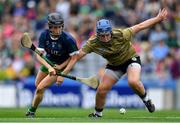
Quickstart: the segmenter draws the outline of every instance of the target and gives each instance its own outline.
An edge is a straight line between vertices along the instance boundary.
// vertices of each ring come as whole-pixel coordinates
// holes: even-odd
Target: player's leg
[[[35,83],[36,89],[37,87],[42,80],[48,75],[48,74],[44,72],[43,73],[40,69],[37,74]],[[30,117],[34,117],[35,115],[35,111],[36,113],[37,106],[33,105],[33,103],[32,104],[30,108],[29,108],[26,114],[26,116]],[[35,94],[32,102],[34,102],[36,100],[35,96],[36,98],[36,92]]]
[[[45,89],[50,86],[50,85],[56,81],[57,77],[55,76],[53,76],[47,75],[38,85],[36,89],[35,96],[33,100],[32,106],[36,108],[37,108],[41,101],[42,101]]]
[[[117,82],[117,78],[112,75],[113,73],[113,71],[106,69],[106,71],[102,78],[99,86],[98,87],[96,94],[96,98],[95,109],[94,113],[89,114],[89,117],[102,117],[102,113],[105,103],[107,93],[109,92],[113,85]]]
[[[36,87],[36,89],[34,97],[32,102],[32,106],[29,108],[27,114],[26,112],[26,116],[30,117],[34,117],[35,115],[36,110],[39,104],[42,100],[43,99],[44,89],[50,85],[54,82],[55,82],[57,77],[53,76],[50,77],[48,74],[48,69],[44,66],[42,65],[38,73],[37,74],[35,83]]]
[[[152,103],[148,96],[142,83],[140,80],[141,68],[140,64],[138,63],[132,63],[128,66],[127,73],[128,79],[128,83],[133,90],[134,90],[136,94],[140,96],[140,97],[143,101],[147,108],[148,108],[149,112],[153,112],[155,111],[155,107],[153,103],[152,105]]]
[[[43,98],[44,92],[46,88],[50,86],[50,85],[56,81],[57,77],[55,76],[53,76],[47,75],[38,85],[36,89],[35,95],[32,103],[32,106],[29,110],[30,113],[32,113],[28,115],[27,113],[26,116],[30,116],[31,114],[31,117],[33,112],[35,116],[35,114],[36,110]]]

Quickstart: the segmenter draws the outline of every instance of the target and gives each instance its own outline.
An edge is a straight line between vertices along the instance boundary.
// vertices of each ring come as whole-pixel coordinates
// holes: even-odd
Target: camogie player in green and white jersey
[[[89,114],[89,117],[102,117],[102,113],[105,103],[106,96],[109,91],[116,82],[120,79],[123,74],[127,74],[128,79],[128,83],[129,85],[134,91],[142,100],[150,113],[155,111],[155,106],[149,98],[141,81],[140,82],[141,67],[141,63],[140,58],[136,53],[133,47],[132,46],[132,41],[133,35],[142,30],[150,27],[157,23],[158,23],[166,19],[168,13],[166,9],[164,9],[160,11],[156,17],[147,20],[141,23],[125,29],[113,29],[109,20],[103,19],[99,20],[96,25],[96,34],[90,37],[89,39],[83,47],[79,50],[79,54],[77,54],[77,60],[82,58],[83,57],[87,54],[93,52],[100,55],[106,59],[108,63],[107,64],[105,71],[105,73],[101,79],[100,85],[98,86],[96,94],[95,110],[93,113]]]

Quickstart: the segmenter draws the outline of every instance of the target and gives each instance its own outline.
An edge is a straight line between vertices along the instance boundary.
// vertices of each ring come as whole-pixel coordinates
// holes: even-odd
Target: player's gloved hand
[[[61,85],[63,83],[64,79],[64,77],[60,76],[58,76],[57,79],[56,83],[57,85]]]
[[[48,68],[48,71],[50,76],[54,75],[55,77],[56,73],[56,71],[53,67],[49,67],[51,68]]]

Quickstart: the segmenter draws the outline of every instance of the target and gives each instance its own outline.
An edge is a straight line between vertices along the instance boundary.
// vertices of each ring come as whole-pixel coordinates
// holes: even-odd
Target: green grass
[[[87,117],[89,113],[93,111],[93,109],[89,109],[71,108],[63,108],[57,107],[59,108],[39,108],[36,114],[36,118],[27,118],[25,117],[25,113],[27,109],[19,108],[0,108],[0,122],[48,122],[78,122],[76,123],[85,122],[104,122],[108,123],[113,122],[180,122],[180,111],[171,110],[163,111],[157,111],[153,113],[149,113],[148,111],[144,110],[137,110],[127,109],[127,111],[125,115],[120,114],[118,109],[109,109],[107,108],[104,110],[103,117],[99,119],[91,119]]]

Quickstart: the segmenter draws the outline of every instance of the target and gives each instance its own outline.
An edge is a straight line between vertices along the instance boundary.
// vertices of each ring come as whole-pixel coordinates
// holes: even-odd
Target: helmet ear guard
[[[97,20],[96,27],[96,31],[97,35],[101,34],[112,33],[112,27],[110,21],[106,19],[102,19],[98,21]]]

